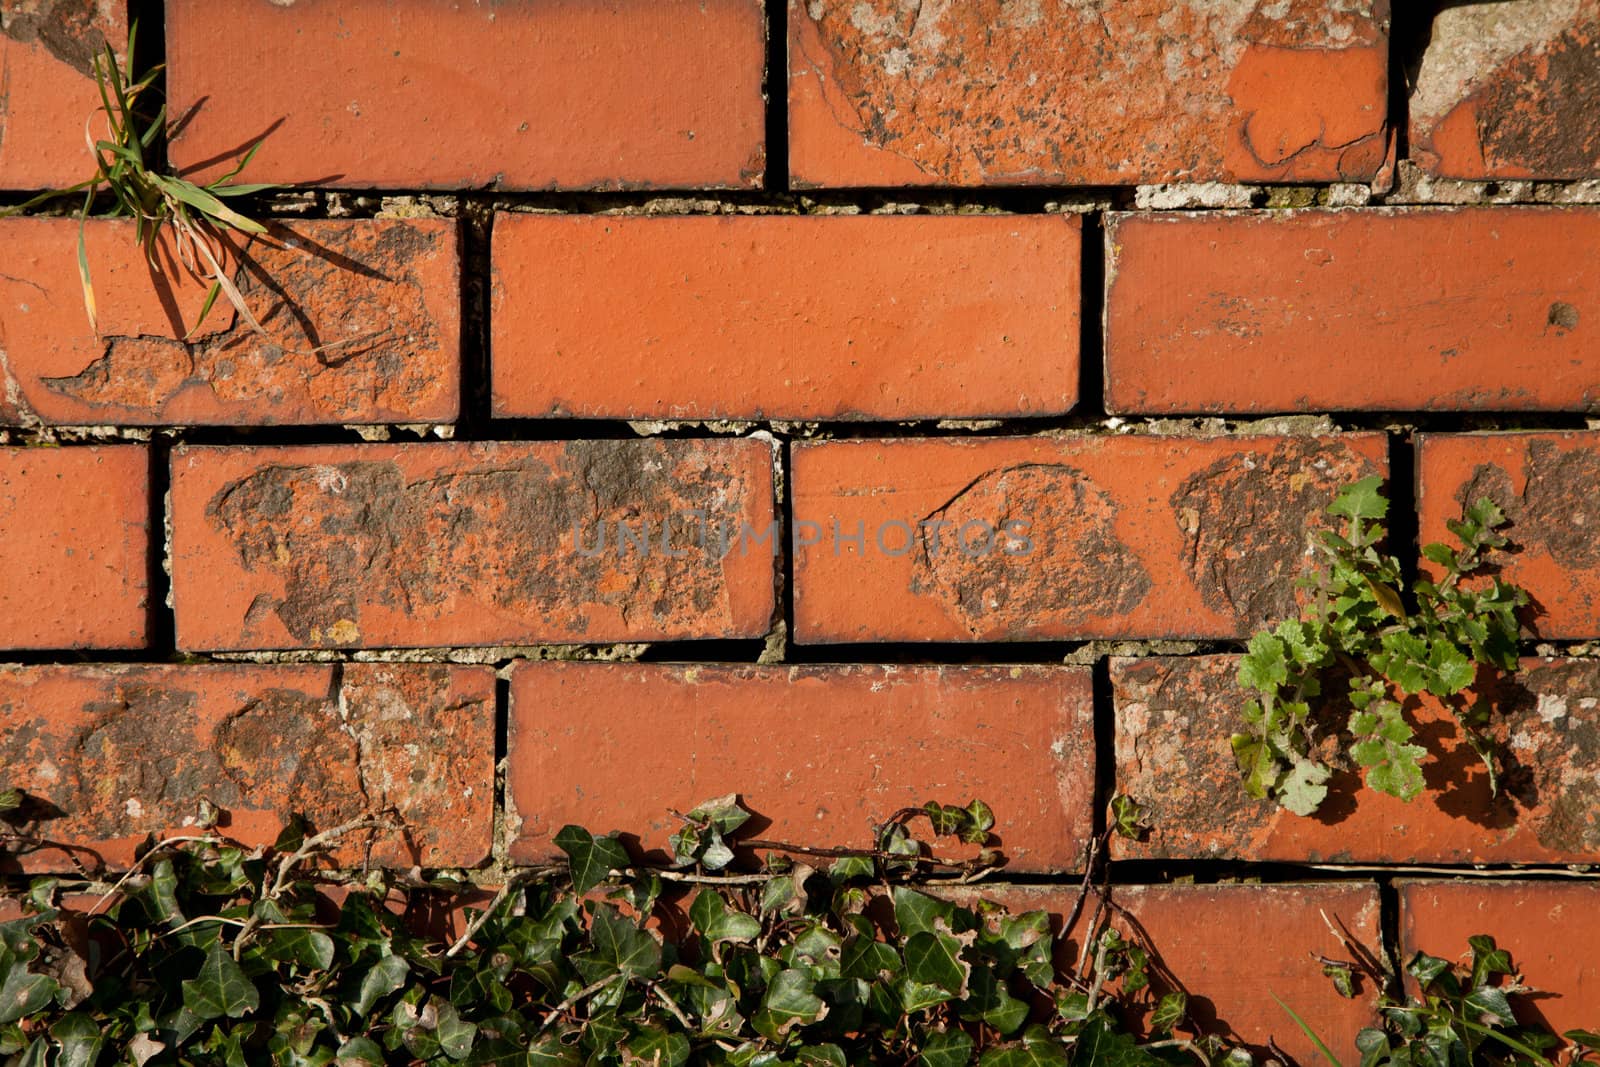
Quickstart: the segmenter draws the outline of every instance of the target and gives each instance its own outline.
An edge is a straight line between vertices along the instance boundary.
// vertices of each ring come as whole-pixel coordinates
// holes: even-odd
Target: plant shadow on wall
[[[567,825],[554,838],[567,861],[517,870],[493,896],[448,878],[374,871],[337,883],[317,869],[347,835],[400,830],[392,814],[365,815],[320,832],[295,819],[271,847],[249,848],[218,833],[211,808],[185,836],[152,843],[115,884],[88,895],[84,884],[39,877],[22,888],[25,917],[0,924],[0,1056],[27,1067],[92,1067],[102,1059],[147,1064],[656,1064],[917,1064],[923,1067],[1151,1067],[1198,1062],[1206,1067],[1249,1067],[1257,1056],[1235,1041],[1198,1031],[1192,998],[1163,969],[1132,917],[1093,876],[1108,834],[1139,832],[1136,809],[1120,800],[1089,852],[1089,873],[1068,915],[1010,911],[975,885],[1004,861],[993,847],[993,815],[983,802],[904,809],[876,827],[869,847],[821,849],[747,837],[748,810],[730,795],[687,811],[664,864],[644,863],[619,836]],[[1379,996],[1387,1028],[1365,1030],[1357,1041],[1363,1064],[1545,1064],[1556,1035],[1516,1025],[1506,996],[1522,991],[1508,954],[1477,936],[1467,969],[1419,953],[1409,966],[1425,997]],[[1398,988],[1376,957],[1329,923],[1351,959],[1322,961],[1339,994],[1358,997]],[[1571,1031],[1572,1063],[1600,1047],[1600,1035]],[[949,852],[912,833],[923,822]],[[14,811],[26,798],[7,790],[0,805]],[[435,920],[444,914],[465,927],[448,933]],[[13,833],[0,848],[29,844]]]
[[[268,331],[246,301],[246,286],[253,284],[239,272],[251,271],[254,285],[276,294],[316,353],[371,340],[371,335],[324,345],[288,295],[247,251],[250,240],[281,251],[288,235],[282,229],[241,214],[229,201],[278,188],[267,184],[235,183],[277,124],[232,152],[198,166],[200,170],[235,159],[232,169],[203,184],[163,171],[157,163],[165,144],[205,105],[203,99],[169,127],[165,103],[153,103],[163,67],[158,64],[136,80],[123,68],[108,42],[91,62],[101,104],[85,121],[84,136],[95,163],[94,174],[73,185],[45,193],[0,212],[0,217],[19,214],[59,198],[82,194],[78,213],[77,268],[90,329],[100,335],[101,311],[92,268],[87,226],[90,217],[130,219],[154,289],[169,320],[174,337],[185,342],[196,337],[220,296],[255,334],[268,339]],[[193,322],[186,324],[175,293],[184,276],[206,283],[207,290]],[[291,242],[297,250],[326,259],[345,270],[376,274],[296,233]],[[126,53],[135,54],[138,24],[130,25]],[[97,205],[106,208],[102,216],[94,216]]]
[[[1244,728],[1230,739],[1248,795],[1273,800],[1295,814],[1336,822],[1354,810],[1354,775],[1340,773],[1358,767],[1369,788],[1410,802],[1427,788],[1441,793],[1440,808],[1491,826],[1509,826],[1516,814],[1511,799],[1531,807],[1532,777],[1510,749],[1495,742],[1496,711],[1531,697],[1513,681],[1518,667],[1519,611],[1531,605],[1527,592],[1502,580],[1494,557],[1508,548],[1505,513],[1487,496],[1474,501],[1448,526],[1459,545],[1429,543],[1420,550],[1434,570],[1406,586],[1398,559],[1380,551],[1388,505],[1375,476],[1346,487],[1328,510],[1345,521],[1344,532],[1324,531],[1316,544],[1320,566],[1301,582],[1309,592],[1302,616],[1254,634],[1238,669],[1238,682],[1251,696],[1239,712]],[[1441,705],[1454,723],[1418,717],[1425,700]],[[1459,751],[1447,751],[1444,740],[1457,731],[1463,743]],[[1482,770],[1471,776],[1468,765],[1474,756]]]

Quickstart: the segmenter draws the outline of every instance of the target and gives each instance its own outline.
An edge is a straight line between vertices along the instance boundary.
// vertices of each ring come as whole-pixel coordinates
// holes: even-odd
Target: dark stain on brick
[[[1600,86],[1600,20],[1590,19],[1571,26],[1541,47],[1525,51],[1500,68],[1489,82],[1469,99],[1476,103],[1477,134],[1486,162],[1524,168],[1549,177],[1584,177],[1594,173],[1600,158]]]
[[[1252,629],[1271,620],[1297,615],[1294,583],[1305,565],[1311,534],[1335,526],[1325,512],[1341,487],[1377,471],[1372,462],[1357,452],[1309,439],[1291,439],[1276,444],[1266,453],[1246,453],[1221,460],[1187,478],[1169,500],[1184,540],[1183,565],[1210,609],[1238,617],[1243,630]]]
[[[1529,800],[1537,805],[1536,836],[1541,844],[1555,851],[1600,857],[1600,661],[1573,660],[1534,667],[1521,676],[1505,709],[1506,718],[1534,742],[1535,747],[1523,764],[1532,780]]]
[[[1577,328],[1580,320],[1580,314],[1577,308],[1570,304],[1560,301],[1551,304],[1547,318],[1547,324],[1557,329],[1558,333],[1563,333]]]
[[[1503,509],[1511,523],[1505,532],[1513,549],[1543,548],[1564,569],[1600,569],[1600,454],[1587,448],[1561,449],[1549,440],[1534,439],[1529,442],[1525,462],[1526,483],[1522,495],[1514,494],[1510,474],[1497,464],[1478,465],[1472,476],[1455,494],[1463,507],[1487,495]]]
[[[41,379],[47,389],[97,407],[155,413],[189,389],[209,390],[220,404],[260,404],[250,417],[253,422],[274,423],[273,406],[292,390],[329,422],[344,418],[369,421],[375,413],[403,414],[436,394],[442,385],[436,358],[442,343],[414,264],[438,251],[442,232],[405,225],[299,225],[293,229],[277,226],[267,240],[253,239],[240,250],[233,279],[256,315],[266,335],[257,334],[220,296],[194,342],[178,340],[192,324],[173,319],[173,335],[107,335],[99,358],[74,375]],[[182,269],[168,262],[169,274]]]
[[[915,541],[913,590],[935,595],[974,633],[1024,632],[1039,626],[1071,628],[1086,618],[1124,614],[1139,606],[1151,589],[1151,578],[1137,554],[1119,539],[1115,531],[1117,504],[1086,475],[1073,467],[1054,464],[1023,464],[988,472],[923,519]],[[1028,547],[1014,533],[1019,531],[1032,544]]]
[[[96,23],[96,5],[94,0],[56,0],[52,3],[39,2],[26,5],[31,10],[0,14],[0,34],[25,45],[39,44],[54,58],[70,66],[86,77],[93,77],[93,59],[102,54],[106,42],[103,32]]]
[[[533,458],[483,465],[408,483],[393,462],[346,462],[327,466],[268,466],[218,491],[207,507],[208,519],[232,538],[246,569],[280,572],[287,592],[271,608],[296,640],[314,645],[356,644],[363,605],[376,602],[422,618],[437,614],[454,599],[491,599],[497,607],[570,617],[575,603],[598,601],[664,620],[689,606],[700,612],[711,610],[723,596],[719,545],[691,520],[674,521],[666,552],[661,549],[661,525],[666,519],[740,491],[734,476],[709,464],[673,469],[687,442],[656,448],[635,442],[596,440],[566,444],[557,469]],[[616,533],[620,523],[650,534],[649,552],[619,548]],[[609,537],[602,552],[578,551],[573,532],[587,549],[595,545],[603,530]]]

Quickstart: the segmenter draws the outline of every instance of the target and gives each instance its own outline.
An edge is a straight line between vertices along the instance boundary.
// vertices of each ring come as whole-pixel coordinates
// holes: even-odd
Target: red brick
[[[874,419],[1049,415],[1068,411],[1077,399],[1080,223],[1067,216],[574,217],[506,215],[495,225],[494,386],[496,414],[532,417]]]
[[[773,607],[773,549],[737,544],[724,558],[716,527],[765,530],[774,518],[770,444],[746,439],[221,448],[180,448],[174,455],[171,499],[173,587],[179,645],[186,649],[425,646],[759,636],[766,632]],[[649,537],[649,551],[619,538],[618,523]],[[686,516],[690,508],[708,513],[703,523]],[[669,555],[662,548],[664,524],[670,524]]]
[[[1600,213],[1592,209],[1468,208],[1439,209],[1110,215],[1106,324],[1106,406],[1120,412],[1270,412],[1356,410],[1600,410],[1600,372],[1579,319],[1600,304]]]
[[[1561,433],[1425,434],[1418,437],[1420,539],[1457,545],[1445,522],[1460,518],[1463,506],[1488,495],[1505,511],[1512,524],[1503,531],[1510,541],[1509,551],[1495,557],[1502,579],[1525,587],[1534,602],[1523,615],[1528,632],[1543,638],[1580,638],[1600,636],[1600,431]]]
[[[1335,771],[1324,807],[1314,817],[1301,817],[1245,794],[1228,738],[1242,726],[1238,713],[1246,698],[1236,682],[1238,656],[1112,660],[1116,708],[1116,788],[1149,807],[1151,828],[1145,842],[1114,839],[1114,855],[1124,859],[1200,859],[1340,863],[1600,863],[1600,660],[1525,661],[1523,672],[1486,690],[1496,709],[1492,729],[1501,751],[1501,793],[1493,798],[1482,763],[1465,743],[1447,708],[1432,698],[1407,702],[1424,748],[1425,791],[1409,803],[1365,787],[1356,768]],[[1343,726],[1349,709],[1330,706],[1330,722]]]
[[[5,374],[0,422],[70,424],[251,424],[451,421],[459,413],[459,289],[455,222],[448,220],[317,221],[275,224],[268,238],[253,239],[227,264],[266,336],[257,333],[221,297],[191,341],[184,337],[198,319],[208,284],[177,267],[165,245],[163,275],[151,272],[131,221],[93,220],[86,229],[99,321],[98,337],[88,323],[78,277],[76,220],[38,218],[0,221],[0,237],[7,249],[6,274],[0,274],[0,370]]]
[[[845,441],[797,444],[792,451],[792,480],[796,551],[794,608],[796,640],[807,642],[1028,640],[1103,637],[1236,637],[1294,610],[1294,584],[1308,549],[1308,532],[1325,526],[1324,511],[1340,487],[1365,475],[1386,472],[1385,441],[1379,434],[1355,434],[1321,438],[1130,436]],[[1026,543],[1003,533],[1013,523],[1027,523]],[[967,551],[953,544],[952,530],[967,527]],[[984,552],[985,523],[995,532],[992,551]],[[864,546],[844,539],[864,531]]]
[[[0,541],[5,547],[0,573],[0,649],[141,648],[146,642],[149,502],[147,449],[139,446],[0,449]]]
[[[110,42],[120,62],[125,62],[126,31],[125,4],[111,0],[84,0],[75,4],[44,0],[6,0],[0,7],[0,166],[0,189],[39,190],[69,186],[94,174],[95,163],[83,137],[86,124],[94,116],[90,129],[101,130],[100,101],[91,63]]]
[[[550,839],[566,823],[638,832],[645,847],[666,849],[668,836],[682,824],[669,813],[733,791],[766,823],[759,836],[813,846],[867,846],[874,826],[901,808],[932,800],[964,805],[976,797],[993,806],[1003,849],[1017,871],[1080,869],[1092,823],[1094,745],[1089,671],[1068,667],[690,666],[567,662],[519,663],[512,680],[507,779],[511,856],[516,862],[541,862],[559,854]]]
[[[1429,38],[1409,104],[1411,155],[1430,173],[1459,178],[1583,178],[1600,176],[1600,121],[1594,108],[1600,85],[1600,4],[1592,0],[1524,0],[1514,5],[1475,4],[1446,8],[1433,15]]]
[[[1600,952],[1600,925],[1593,919],[1600,905],[1600,884],[1589,882],[1574,883],[1491,881],[1475,880],[1450,883],[1433,881],[1400,882],[1398,886],[1401,913],[1400,946],[1402,963],[1408,962],[1416,951],[1465,963],[1471,961],[1467,938],[1484,933],[1495,938],[1498,947],[1508,950],[1527,984],[1541,991],[1537,997],[1517,999],[1513,1006],[1520,1021],[1559,1032],[1571,1029],[1600,1030],[1600,973],[1593,964]]]
[[[181,168],[216,173],[217,162],[254,138],[267,138],[245,180],[359,187],[615,188],[761,185],[764,165],[764,22],[760,0],[680,0],[643,4],[596,4],[588,0],[512,3],[350,5],[339,0],[166,0],[170,98],[175,115],[199,107],[196,116],[172,142],[172,156]]]
[[[79,862],[125,868],[145,835],[190,832],[202,797],[228,813],[220,831],[249,845],[271,844],[292,813],[304,814],[319,830],[393,806],[409,832],[350,839],[335,857],[344,865],[468,866],[487,858],[492,828],[494,740],[494,679],[492,669],[420,664],[69,666],[12,667],[0,671],[0,752],[11,783],[61,811],[40,824],[41,834],[69,845]],[[72,869],[66,850],[43,849],[20,858],[27,870]]]
[[[797,185],[1122,184],[1177,181],[1319,181],[1372,179],[1390,147],[1386,122],[1387,4],[1338,4],[1325,0],[1197,6],[1142,0],[1008,3],[998,0],[908,8],[891,0],[849,4],[789,0],[789,103],[791,176]]]
[[[1354,1039],[1360,1028],[1376,1024],[1374,987],[1363,981],[1354,1000],[1340,997],[1311,953],[1342,959],[1347,956],[1322,917],[1341,923],[1364,949],[1380,955],[1379,898],[1375,887],[1367,883],[1266,884],[1115,886],[1111,898],[1121,908],[1108,916],[1112,925],[1152,949],[1151,989],[1133,1000],[1144,1008],[1129,1023],[1139,1028],[1160,994],[1180,988],[1190,994],[1190,1020],[1179,1032],[1220,1034],[1264,1052],[1270,1039],[1302,1064],[1321,1062],[1312,1044],[1272,997],[1277,996],[1301,1015],[1345,1062],[1356,1062]],[[1072,910],[1077,889],[991,885],[974,889],[970,894],[1000,900],[1011,913],[1042,909],[1062,918]],[[1058,964],[1074,965],[1096,900],[1091,896],[1076,926],[1067,932],[1057,956]]]

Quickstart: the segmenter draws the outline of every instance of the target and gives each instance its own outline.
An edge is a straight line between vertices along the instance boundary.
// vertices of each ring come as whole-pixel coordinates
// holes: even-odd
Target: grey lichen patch
[[[973,634],[1022,633],[1036,629],[1071,630],[1087,619],[1125,614],[1141,604],[1153,583],[1140,557],[1115,534],[1116,502],[1080,470],[1060,464],[1023,464],[987,472],[920,521],[913,548],[913,590],[937,597]]]

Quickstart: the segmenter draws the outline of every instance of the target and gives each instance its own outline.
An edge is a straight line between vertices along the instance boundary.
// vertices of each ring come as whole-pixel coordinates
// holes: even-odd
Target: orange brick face
[[[1600,501],[1600,432],[1422,435],[1418,451],[1421,491],[1419,511],[1422,540],[1453,543],[1446,522],[1461,517],[1462,507],[1488,495],[1505,511],[1512,524],[1506,531],[1514,550],[1498,558],[1502,578],[1525,587],[1534,601],[1525,615],[1529,632],[1546,638],[1578,638],[1600,636]]]
[[[640,834],[643,848],[662,850],[679,823],[668,813],[732,792],[769,824],[760,836],[814,846],[870,847],[871,828],[903,808],[931,800],[962,805],[980,798],[996,810],[1003,848],[1017,871],[1079,870],[1093,821],[1092,703],[1088,670],[1062,667],[791,667],[627,665],[596,663],[522,663],[513,674],[508,780],[512,856],[519,862],[542,862],[558,855],[550,839],[568,821],[601,830],[623,826]]]
[[[187,448],[174,454],[172,571],[179,646],[188,649],[411,646],[761,636],[767,629],[773,605],[771,550],[723,554],[713,525],[766,530],[773,518],[770,448],[760,441],[595,441],[522,444],[433,444],[275,448]],[[697,509],[708,516],[701,527],[690,514]]]
[[[1407,703],[1428,754],[1423,761],[1425,792],[1408,803],[1363,787],[1356,768],[1336,771],[1329,796],[1315,817],[1301,817],[1244,794],[1228,736],[1240,728],[1239,710],[1245,698],[1237,683],[1237,656],[1113,659],[1112,680],[1115,691],[1117,788],[1149,807],[1151,829],[1144,842],[1114,839],[1115,855],[1127,858],[1202,859],[1339,863],[1594,863],[1600,858],[1600,662],[1586,660],[1526,661],[1517,677],[1481,687],[1497,710],[1490,726],[1502,756],[1500,793],[1491,796],[1485,768],[1463,739],[1448,709],[1430,698]],[[1333,715],[1342,723],[1348,709]]]
[[[472,866],[488,857],[493,801],[494,683],[491,669],[418,664],[133,666],[49,666],[0,668],[0,752],[10,783],[65,813],[46,824],[45,835],[74,849],[42,848],[19,857],[28,871],[75,870],[74,858],[86,866],[127,867],[147,834],[191,833],[202,796],[229,814],[220,832],[252,846],[272,843],[293,812],[303,814],[320,830],[393,806],[411,830],[409,838],[381,833],[370,840],[371,856],[379,865]],[[370,843],[352,837],[336,858],[345,865],[360,865]]]
[[[415,0],[375,6],[311,0],[285,5],[266,0],[167,0],[171,109],[178,115],[198,106],[196,117],[172,143],[179,168],[218,171],[217,160],[241,149],[241,140],[266,138],[247,180],[373,188],[498,186],[512,189],[712,186],[730,188],[760,185],[764,168],[763,113],[764,23],[758,0],[601,5],[582,0],[532,4],[459,4],[444,8]]]
[[[791,178],[800,186],[1099,184],[1181,181],[1316,181],[1369,179],[1381,168],[1389,144],[1385,117],[1387,16],[1384,5],[1301,0],[1210,8],[1119,0],[1007,4],[994,0],[907,10],[888,0],[844,5],[788,0]]]
[[[161,245],[160,274],[151,269],[128,221],[93,221],[86,230],[100,332],[91,329],[82,299],[76,254],[77,223],[69,219],[0,220],[9,271],[0,275],[0,332],[8,349],[0,422],[81,425],[352,423],[451,421],[459,411],[459,286],[455,224],[451,219],[294,222],[274,226],[270,235],[236,246],[227,264],[262,330],[259,334],[221,297],[201,322],[207,283],[179,267],[170,244]]]
[[[1014,439],[845,441],[796,445],[792,451],[796,638],[802,642],[977,641],[1112,637],[1231,637],[1295,609],[1294,584],[1306,557],[1308,530],[1323,525],[1325,508],[1343,484],[1387,469],[1383,439],[1372,434],[1324,438],[1087,437]]]
[[[1579,323],[1600,290],[1592,265],[1600,255],[1600,214],[1591,209],[1469,209],[1112,215],[1107,231],[1106,400],[1109,409],[1125,413],[1355,411],[1600,411],[1600,379]]]
[[[496,414],[531,417],[873,419],[1050,415],[1064,413],[1077,401],[1080,224],[1071,216],[942,216],[634,218],[502,215],[495,224],[494,389]]]
[[[0,189],[38,190],[65,187],[92,175],[95,163],[85,143],[84,126],[100,105],[92,64],[108,44],[121,59],[126,46],[125,4],[110,0],[65,4],[48,0],[7,0],[0,8],[0,71],[5,72],[0,101]]]
[[[136,446],[0,449],[0,594],[0,649],[139,649],[146,642],[149,515],[149,457],[145,448]]]

